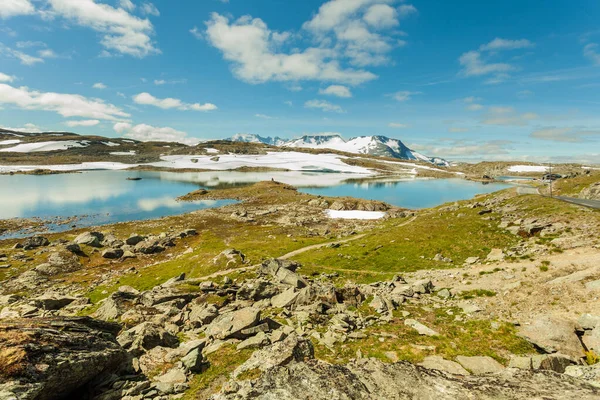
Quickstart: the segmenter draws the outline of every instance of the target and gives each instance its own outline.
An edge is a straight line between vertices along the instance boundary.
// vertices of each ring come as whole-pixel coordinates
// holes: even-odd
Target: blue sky
[[[115,137],[123,136],[143,140],[160,139],[184,141],[224,138],[240,132],[289,138],[305,134],[338,133],[345,137],[379,134],[397,138],[425,154],[459,160],[506,159],[600,162],[600,2],[592,0],[571,1],[547,0],[494,1],[398,0],[201,0],[0,0],[0,126],[17,129],[69,131]]]

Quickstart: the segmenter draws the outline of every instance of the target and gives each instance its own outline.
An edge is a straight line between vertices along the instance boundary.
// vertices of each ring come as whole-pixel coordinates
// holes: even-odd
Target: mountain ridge
[[[304,135],[298,138],[286,140],[278,137],[264,137],[254,134],[237,134],[225,140],[236,142],[262,143],[281,147],[326,149],[331,149],[351,153],[418,161],[424,161],[439,166],[450,166],[449,162],[439,157],[429,157],[407,147],[401,140],[387,137],[382,135],[362,136],[353,137],[347,140],[340,135],[336,134],[326,135],[322,134],[318,135]]]

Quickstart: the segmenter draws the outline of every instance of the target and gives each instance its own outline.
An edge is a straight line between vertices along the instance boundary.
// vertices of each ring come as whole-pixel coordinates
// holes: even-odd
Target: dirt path
[[[278,258],[281,259],[288,259],[302,253],[312,250],[318,249],[333,244],[342,244],[361,239],[368,234],[360,234],[347,239],[313,245],[307,246],[288,253]],[[198,279],[211,279],[237,272],[245,272],[257,268],[259,264],[250,266],[219,271],[209,275],[204,276]],[[418,216],[417,214],[409,220],[397,226],[401,227],[412,223]],[[346,272],[359,272],[361,271],[349,270],[343,270],[337,269],[337,271]],[[369,271],[370,274],[386,274],[388,273],[380,272]]]
[[[315,250],[334,244],[342,244],[361,239],[368,234],[360,234],[362,235],[357,235],[347,239],[337,241],[318,244],[305,247],[291,252],[279,257],[281,259],[288,259],[295,256],[311,250]],[[417,217],[416,215],[409,220],[397,226],[401,227],[412,223]]]

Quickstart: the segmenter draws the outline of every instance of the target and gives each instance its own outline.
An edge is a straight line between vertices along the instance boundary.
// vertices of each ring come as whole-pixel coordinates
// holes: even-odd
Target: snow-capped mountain
[[[240,133],[236,134],[227,140],[235,142],[256,143],[261,143],[270,145],[279,146],[287,141],[278,137],[264,137],[254,134],[250,134]]]
[[[390,138],[383,136],[365,136],[357,137],[346,140],[339,135],[306,135],[299,138],[286,141],[280,138],[264,138],[257,135],[247,134],[238,134],[229,139],[230,141],[258,142],[283,147],[302,148],[325,149],[330,149],[357,154],[363,154],[409,160],[422,161],[441,166],[449,166],[448,162],[440,158],[431,158],[410,149],[399,140]]]

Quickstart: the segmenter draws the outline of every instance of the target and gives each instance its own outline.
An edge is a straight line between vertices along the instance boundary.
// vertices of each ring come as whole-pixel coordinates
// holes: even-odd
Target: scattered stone
[[[575,325],[571,321],[545,315],[542,315],[534,320],[528,325],[521,325],[518,330],[520,336],[527,340],[535,346],[547,353],[554,353],[559,352],[568,356],[576,358],[583,356],[583,349],[575,333]]]
[[[105,250],[102,253],[102,257],[108,259],[118,259],[124,256],[124,252],[122,249],[118,248],[110,248]]]
[[[413,319],[406,319],[404,322],[405,325],[410,327],[416,330],[420,335],[431,336],[437,336],[440,334],[421,323]]]
[[[27,250],[36,249],[34,248],[49,246],[50,242],[47,238],[40,236],[32,236],[34,237],[27,238],[24,242],[20,244],[20,248],[24,248],[22,249]]]
[[[503,261],[505,257],[505,255],[502,249],[492,249],[491,251],[486,258],[486,260],[492,262],[496,262]]]
[[[425,368],[438,370],[454,374],[461,375],[470,375],[470,373],[466,370],[458,363],[453,361],[447,360],[440,356],[427,356],[422,363],[417,364]]]
[[[477,375],[501,372],[505,369],[502,365],[492,358],[487,356],[477,356],[471,357],[461,356],[457,356],[456,361],[464,368],[474,374]]]
[[[269,339],[264,332],[259,332],[259,333],[243,341],[237,345],[237,350],[250,349],[260,348],[265,346],[270,343]]]
[[[214,337],[219,339],[236,338],[242,339],[246,337],[240,332],[245,329],[256,325],[260,319],[260,310],[251,307],[247,307],[236,311],[227,313],[219,316],[212,322],[207,327],[205,332],[208,337]]]
[[[80,245],[87,245],[91,247],[101,247],[101,242],[104,238],[104,235],[98,232],[84,232],[76,237],[74,240],[74,243]]]

